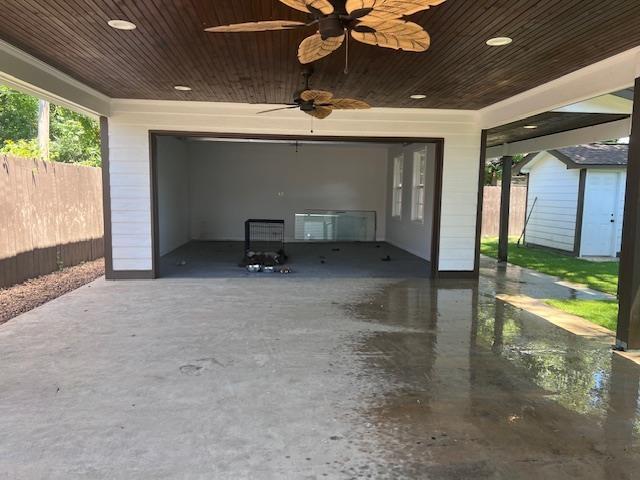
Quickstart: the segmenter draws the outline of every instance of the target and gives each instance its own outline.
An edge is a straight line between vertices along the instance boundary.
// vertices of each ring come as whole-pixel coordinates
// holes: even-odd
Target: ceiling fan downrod
[[[349,37],[347,28],[345,28],[346,45],[345,46],[345,63],[344,74],[348,76],[349,70]]]

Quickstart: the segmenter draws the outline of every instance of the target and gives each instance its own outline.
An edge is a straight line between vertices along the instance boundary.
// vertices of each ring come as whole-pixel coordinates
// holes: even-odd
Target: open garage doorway
[[[242,139],[231,135],[152,132],[152,197],[154,217],[154,267],[158,277],[233,277],[288,272],[297,276],[330,277],[432,277],[437,272],[443,143],[441,139],[278,138],[263,136]]]

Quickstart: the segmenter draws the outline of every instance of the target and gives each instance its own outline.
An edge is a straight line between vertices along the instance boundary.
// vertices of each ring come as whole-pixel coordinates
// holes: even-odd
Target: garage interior
[[[274,269],[312,277],[334,276],[405,277],[430,278],[433,271],[432,259],[437,251],[434,229],[439,210],[437,143],[394,143],[245,139],[157,135],[154,144],[156,234],[154,239],[160,277],[211,278],[265,275],[269,273],[250,273],[245,267],[245,222],[250,219],[283,220],[286,261],[281,261]]]

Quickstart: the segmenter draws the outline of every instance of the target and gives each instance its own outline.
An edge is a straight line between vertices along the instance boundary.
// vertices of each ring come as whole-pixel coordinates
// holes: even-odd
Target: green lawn
[[[592,262],[537,248],[517,246],[516,239],[511,239],[509,249],[509,263],[527,268],[558,277],[564,280],[585,285],[593,289],[614,295],[617,295],[618,279],[618,262]],[[486,238],[482,240],[481,251],[484,255],[497,258],[498,242],[497,238]]]
[[[510,239],[509,252],[509,263],[524,267],[557,277],[567,281],[585,285],[593,289],[613,295],[617,295],[618,281],[618,262],[592,262],[564,255],[543,249],[530,247],[517,246],[517,239]],[[546,300],[549,305],[571,314],[584,318],[594,323],[615,331],[617,322],[618,306],[617,301],[596,300]],[[481,251],[484,255],[497,258],[498,242],[497,238],[486,238],[482,240]]]
[[[547,300],[546,303],[553,307],[563,311],[586,319],[594,323],[602,326],[612,331],[616,330],[618,311],[618,305],[617,301],[592,300]]]

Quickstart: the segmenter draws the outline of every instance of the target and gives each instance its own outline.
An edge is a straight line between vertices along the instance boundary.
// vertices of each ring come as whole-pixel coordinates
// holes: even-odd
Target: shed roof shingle
[[[624,144],[588,144],[562,148],[548,151],[555,156],[558,153],[564,156],[577,166],[581,167],[600,166],[626,166],[628,158],[628,145]]]

